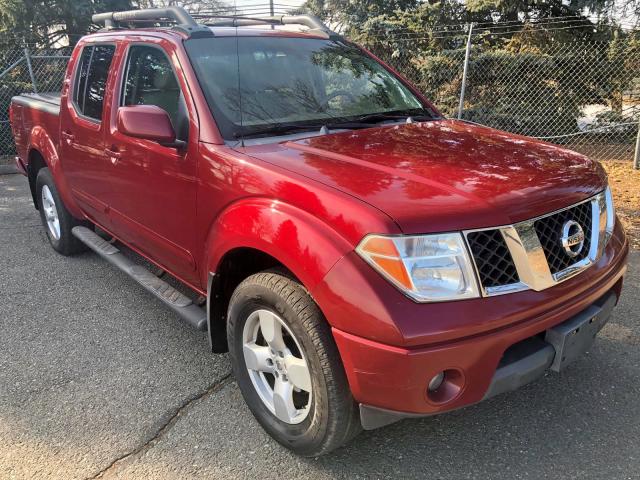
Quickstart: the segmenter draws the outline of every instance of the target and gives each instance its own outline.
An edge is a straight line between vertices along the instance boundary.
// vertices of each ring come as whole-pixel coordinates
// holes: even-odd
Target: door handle
[[[103,151],[107,156],[111,158],[112,162],[114,163],[122,157],[122,153],[112,148],[107,148]]]
[[[63,131],[61,134],[62,137],[67,143],[69,145],[73,144],[75,140],[75,136],[72,133]]]

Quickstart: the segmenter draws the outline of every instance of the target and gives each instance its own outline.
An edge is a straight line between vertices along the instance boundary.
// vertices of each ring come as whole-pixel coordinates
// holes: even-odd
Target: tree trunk
[[[618,115],[622,116],[623,110],[623,95],[621,91],[614,91],[611,96],[610,103],[612,111]]]

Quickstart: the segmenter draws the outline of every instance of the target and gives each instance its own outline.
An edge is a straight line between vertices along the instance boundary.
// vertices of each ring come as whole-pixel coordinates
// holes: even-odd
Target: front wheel
[[[315,456],[325,454],[346,442],[361,431],[357,407],[351,395],[339,354],[328,325],[317,306],[301,284],[278,272],[264,272],[249,277],[238,286],[230,301],[227,329],[230,353],[235,376],[246,402],[253,414],[266,431],[279,442],[300,455]]]

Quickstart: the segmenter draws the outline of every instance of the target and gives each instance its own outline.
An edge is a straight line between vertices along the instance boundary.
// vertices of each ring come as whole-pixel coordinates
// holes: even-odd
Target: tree
[[[415,8],[422,2],[419,0],[361,0],[357,1],[347,0],[308,0],[305,5],[308,10],[318,15],[339,30],[343,30],[347,33],[372,18],[385,15],[390,15],[399,10],[404,10]]]
[[[449,25],[458,25],[471,22],[489,24],[507,21],[517,29],[518,23],[522,26],[531,21],[538,21],[550,18],[565,17],[571,20],[571,25],[577,28],[563,34],[568,37],[576,33],[582,37],[593,31],[593,16],[605,24],[610,24],[613,16],[626,14],[628,18],[635,18],[638,22],[640,10],[640,0],[467,0],[463,2],[456,0],[307,0],[305,7],[325,20],[335,28],[350,36],[362,34],[372,25],[388,22],[396,31],[401,27],[422,26],[423,31],[428,26],[436,25],[440,28]]]
[[[52,45],[66,36],[72,45],[92,28],[91,17],[94,13],[105,11],[131,9],[133,4],[128,0],[57,0],[53,1],[39,0],[0,0],[0,41],[6,45],[16,44],[23,40],[29,43],[46,47]]]
[[[226,3],[218,0],[206,0],[202,1],[190,0],[178,2],[171,0],[57,0],[52,1],[42,0],[0,0],[0,43],[8,47],[19,44],[23,41],[43,47],[49,47],[67,36],[71,45],[75,44],[79,38],[97,27],[91,23],[91,16],[95,13],[110,11],[128,10],[135,8],[153,8],[179,4],[192,11],[210,11],[214,10],[223,11],[228,7]]]

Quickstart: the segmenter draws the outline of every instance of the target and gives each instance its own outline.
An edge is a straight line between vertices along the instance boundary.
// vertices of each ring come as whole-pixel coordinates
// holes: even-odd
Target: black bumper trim
[[[502,363],[496,370],[491,383],[483,399],[484,400],[506,392],[515,390],[541,377],[544,373],[551,365],[555,356],[555,350],[553,346],[535,337],[518,343],[505,352],[505,359],[510,355],[518,357]],[[511,352],[508,350],[517,347]]]

